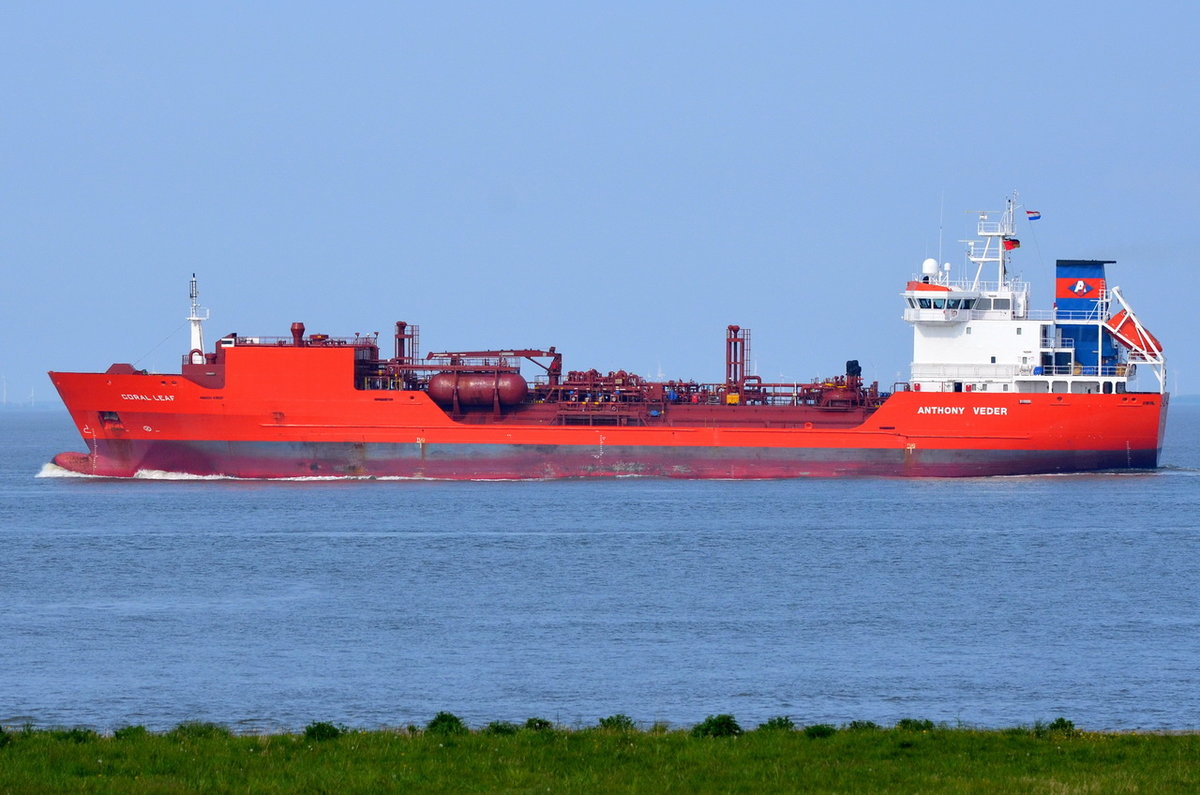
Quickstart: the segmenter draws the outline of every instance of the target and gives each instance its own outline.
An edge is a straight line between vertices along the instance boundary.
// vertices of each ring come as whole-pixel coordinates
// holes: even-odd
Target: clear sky
[[[198,273],[210,342],[228,332],[283,337],[294,319],[334,336],[391,329],[396,319],[420,324],[423,350],[557,345],[568,369],[617,369],[707,381],[723,378],[723,327],[732,322],[753,329],[751,358],[764,378],[803,379],[842,372],[846,359],[861,359],[866,377],[887,385],[906,376],[912,345],[897,293],[927,255],[962,263],[960,240],[974,232],[974,210],[999,209],[1013,189],[1043,220],[1023,229],[1014,267],[1033,283],[1036,308],[1049,308],[1055,258],[1116,259],[1110,275],[1168,351],[1173,391],[1200,392],[1193,302],[1200,286],[1200,169],[1198,147],[1200,3],[781,3],[23,2],[0,5],[0,296],[0,368],[10,401],[55,398],[45,370],[102,370],[115,360],[175,372],[186,348],[187,280]]]

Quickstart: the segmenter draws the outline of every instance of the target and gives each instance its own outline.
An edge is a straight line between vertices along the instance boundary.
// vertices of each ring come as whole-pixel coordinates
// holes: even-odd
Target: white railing
[[[1042,376],[1070,376],[1093,377],[1099,376],[1119,378],[1132,377],[1134,369],[1132,365],[1120,364],[1104,365],[1098,367],[1094,365],[1084,365],[1077,362],[1071,365],[1042,365],[1034,366],[1031,373],[1025,373],[1021,375]]]
[[[1020,370],[1030,370],[1028,366],[1006,365],[940,365],[914,364],[912,368],[912,380],[920,381],[925,380],[937,380],[950,378],[959,379],[1009,379],[1020,374]]]
[[[927,309],[906,307],[902,318],[906,321],[945,322],[963,322],[973,318],[973,310],[953,309]]]
[[[1077,362],[1069,365],[940,365],[914,364],[912,370],[912,381],[924,381],[954,379],[1011,379],[1015,377],[1045,377],[1056,376],[1132,378],[1135,371],[1133,364],[1115,364],[1098,367],[1085,365]]]
[[[1003,282],[982,280],[977,283],[972,280],[954,279],[956,280],[935,280],[933,284],[950,288],[955,291],[968,292],[1027,294],[1030,290],[1030,284],[1022,280],[1010,280]],[[925,274],[914,274],[910,277],[911,281],[920,282],[925,278]]]

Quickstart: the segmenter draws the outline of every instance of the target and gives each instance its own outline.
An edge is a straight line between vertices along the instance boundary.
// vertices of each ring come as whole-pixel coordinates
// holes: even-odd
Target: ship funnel
[[[1090,260],[1056,260],[1056,302],[1060,318],[1080,320],[1096,320],[1107,306],[1109,298],[1104,267],[1114,261]]]

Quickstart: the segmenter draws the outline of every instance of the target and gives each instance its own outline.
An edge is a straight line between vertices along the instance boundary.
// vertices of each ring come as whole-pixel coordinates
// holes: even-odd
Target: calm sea
[[[955,480],[809,480],[757,482],[581,481],[531,483],[126,481],[36,477],[54,452],[83,449],[64,412],[2,411],[0,419],[0,724],[110,728],[136,722],[161,731],[185,720],[217,721],[240,731],[288,730],[319,719],[364,728],[423,723],[440,710],[453,711],[473,725],[539,716],[569,725],[589,725],[612,713],[688,726],[713,713],[732,712],[746,728],[780,714],[802,723],[921,718],[1001,728],[1064,716],[1089,729],[1200,729],[1200,404],[1172,407],[1163,469],[1152,473]]]

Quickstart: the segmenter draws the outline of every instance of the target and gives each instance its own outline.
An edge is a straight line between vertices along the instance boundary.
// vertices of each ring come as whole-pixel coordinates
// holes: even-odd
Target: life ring
[[[918,392],[921,390],[921,386],[919,382],[918,383],[914,383],[912,386],[912,390]]]

